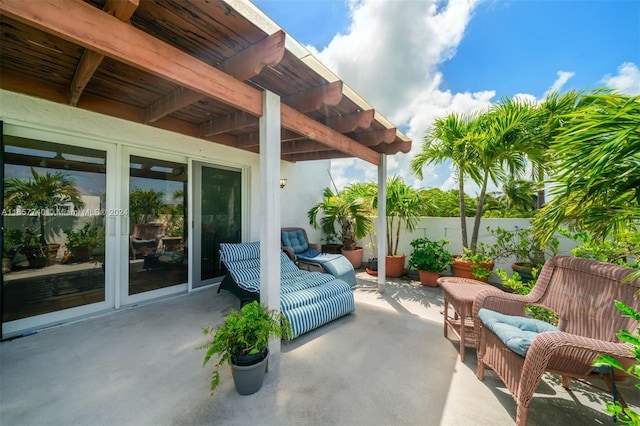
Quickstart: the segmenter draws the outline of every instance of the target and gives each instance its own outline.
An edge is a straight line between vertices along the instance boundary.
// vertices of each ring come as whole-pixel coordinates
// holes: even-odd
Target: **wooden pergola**
[[[390,155],[411,150],[411,141],[275,24],[261,17],[257,7],[243,1],[214,1],[64,0],[1,0],[2,33],[0,55],[0,88],[22,93],[253,152],[260,152],[258,120],[263,114],[261,93],[266,90],[280,96],[281,122],[281,159],[288,162],[355,157],[376,165],[380,165],[380,154]]]

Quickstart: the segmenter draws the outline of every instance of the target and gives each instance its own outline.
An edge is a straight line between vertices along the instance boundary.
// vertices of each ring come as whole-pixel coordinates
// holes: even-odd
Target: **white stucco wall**
[[[0,89],[0,117],[5,123],[76,136],[87,137],[87,147],[94,140],[147,149],[153,151],[184,156],[194,160],[215,164],[240,168],[247,170],[249,214],[248,221],[247,240],[254,241],[259,240],[259,228],[263,225],[260,205],[259,188],[260,177],[259,156],[249,152],[159,129],[40,99]],[[308,226],[307,210],[320,200],[323,188],[331,184],[327,171],[330,167],[330,160],[298,163],[281,162],[282,176],[289,180],[282,192],[282,211],[281,218],[283,226],[305,226],[312,233]]]
[[[458,217],[443,218],[437,217],[423,217],[419,222],[413,232],[409,232],[402,228],[398,249],[398,254],[407,254],[407,261],[412,249],[410,242],[417,238],[427,237],[432,240],[444,239],[451,242],[445,247],[453,254],[460,254],[462,250],[462,242],[460,221]],[[521,229],[530,228],[530,220],[525,218],[501,218],[497,219],[482,219],[479,232],[478,241],[491,245],[496,241],[486,227],[494,228],[500,227],[513,232],[516,228]],[[569,255],[572,248],[577,245],[574,241],[557,234],[559,242],[559,254]],[[367,259],[374,256],[369,238],[359,241],[364,248],[363,259]],[[516,259],[505,259],[496,264],[495,269],[505,269],[510,275],[511,271],[511,265]],[[468,238],[471,239],[473,227],[473,219],[467,218],[467,225]]]

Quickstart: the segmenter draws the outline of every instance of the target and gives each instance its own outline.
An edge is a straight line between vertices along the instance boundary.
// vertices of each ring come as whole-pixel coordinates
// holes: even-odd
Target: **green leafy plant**
[[[81,229],[72,229],[72,228],[64,230],[67,237],[67,241],[65,247],[71,252],[77,252],[81,250],[93,249],[98,245],[99,233],[99,228],[95,227],[92,227],[90,223],[86,223]]]
[[[521,263],[526,266],[535,267],[541,267],[545,262],[546,256],[555,256],[559,250],[559,243],[558,239],[554,237],[550,238],[546,245],[542,245],[533,233],[531,229],[517,229],[513,231],[506,230],[500,227],[493,229],[487,226],[487,230],[496,238],[495,243],[492,244],[490,252],[493,259],[497,260],[515,257],[517,263]]]
[[[633,333],[627,330],[621,330],[616,335],[622,341],[632,345],[630,352],[634,355],[637,362],[626,369],[621,365],[619,361],[612,357],[607,355],[601,355],[594,360],[594,366],[598,366],[607,365],[640,379],[640,328]],[[615,418],[628,425],[640,425],[640,414],[631,408],[627,407],[623,408],[619,401],[614,402],[608,402],[606,405],[606,411],[614,415]],[[621,311],[623,315],[640,322],[640,313],[636,311],[631,307],[621,302],[616,300],[614,305]],[[640,390],[640,384],[635,384],[636,388]]]
[[[212,399],[220,381],[220,376],[218,369],[222,364],[232,365],[238,356],[242,356],[259,354],[266,348],[271,338],[277,338],[292,339],[291,325],[281,312],[270,310],[265,306],[255,301],[243,306],[240,311],[233,310],[215,331],[209,327],[203,328],[203,334],[210,336],[209,340],[197,349],[206,349],[203,365],[204,368],[214,355],[219,356],[213,372],[210,385]]]
[[[524,282],[518,272],[513,272],[510,278],[504,269],[497,269],[496,274],[501,278],[503,286],[511,289],[515,294],[526,295],[530,293],[534,285],[534,282]],[[557,326],[559,318],[555,312],[538,306],[527,306],[524,311],[533,318],[541,320]],[[535,267],[532,271],[534,278],[538,276],[538,271]]]
[[[410,243],[413,249],[410,255],[409,262],[409,267],[416,270],[435,272],[440,272],[448,266],[452,264],[452,258],[450,252],[443,247],[450,242],[443,239],[437,241],[433,241],[426,238],[419,238],[414,240]]]
[[[19,234],[15,234],[18,239],[19,237],[19,247],[17,251],[23,254],[32,265],[37,266],[44,266],[43,262],[49,258],[49,255],[46,243],[43,243],[42,235],[30,228],[26,228],[24,232],[18,230]]]
[[[595,237],[591,232],[583,231],[572,233],[562,227],[558,230],[562,235],[573,240],[580,245],[571,250],[572,255],[578,257],[612,263],[624,266],[635,266],[626,260],[630,256],[634,256],[640,254],[640,246],[630,240],[625,240],[623,235],[616,239]]]

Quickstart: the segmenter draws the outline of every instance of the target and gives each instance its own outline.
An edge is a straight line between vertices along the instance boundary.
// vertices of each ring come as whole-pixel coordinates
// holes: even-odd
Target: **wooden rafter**
[[[332,128],[337,131],[343,133],[352,132],[358,129],[368,129],[371,125],[373,121],[375,113],[375,109],[368,110],[329,118],[324,122],[327,126]]]
[[[257,126],[259,122],[259,118],[242,111],[240,111],[200,124],[199,127],[199,132],[201,136],[209,136],[228,132],[250,126]]]
[[[69,89],[68,101],[70,105],[76,105],[83,91],[104,58],[104,55],[89,49],[84,49],[83,53],[78,64]],[[131,17],[139,5],[139,0],[107,0],[103,8],[104,11],[114,16],[120,20],[128,23]]]
[[[375,130],[359,133],[355,133],[352,138],[357,141],[366,146],[375,146],[381,143],[386,143],[388,144],[394,142],[396,137],[396,131],[395,127],[390,129]]]
[[[309,89],[287,97],[282,99],[282,102],[290,106],[303,113],[307,113],[319,110],[325,106],[336,106],[341,100],[343,95],[342,91],[343,87],[343,81],[337,81],[335,82]]]
[[[278,31],[254,44],[218,65],[219,69],[241,81],[247,80],[259,74],[264,66],[274,66],[278,64],[284,55],[286,32]],[[145,112],[145,123],[150,123],[207,97],[199,93],[180,87],[173,92],[165,96],[149,106]]]
[[[293,154],[311,152],[325,151],[331,149],[322,144],[318,143],[318,142],[306,139],[297,141],[283,142],[281,145],[281,153],[284,155],[289,154]]]

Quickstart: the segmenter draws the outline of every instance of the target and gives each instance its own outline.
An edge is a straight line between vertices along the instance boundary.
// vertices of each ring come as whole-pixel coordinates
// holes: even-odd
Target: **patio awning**
[[[380,154],[390,155],[411,150],[411,141],[335,75],[251,3],[238,0],[202,2],[118,0],[3,0],[0,4],[2,35],[0,41],[0,84],[1,88],[156,127],[252,152],[259,152],[258,119],[262,114],[261,91],[268,90],[281,98],[281,159],[291,162],[354,157],[380,166]]]

